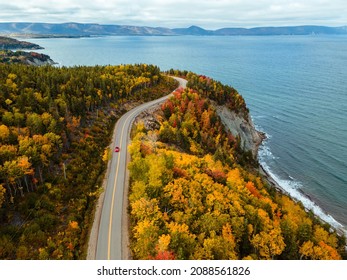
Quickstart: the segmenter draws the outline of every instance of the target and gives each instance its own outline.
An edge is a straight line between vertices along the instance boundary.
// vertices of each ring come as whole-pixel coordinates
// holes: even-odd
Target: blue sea
[[[175,69],[187,70],[206,75],[236,88],[245,99],[256,127],[267,134],[267,138],[259,152],[259,159],[264,168],[286,192],[296,199],[302,201],[305,206],[333,226],[346,231],[347,227],[347,36],[311,36],[224,37],[185,36],[175,37],[103,37],[72,39],[31,39],[31,41],[44,47],[43,53],[47,54],[62,66],[123,64],[144,63],[158,65],[162,70]]]

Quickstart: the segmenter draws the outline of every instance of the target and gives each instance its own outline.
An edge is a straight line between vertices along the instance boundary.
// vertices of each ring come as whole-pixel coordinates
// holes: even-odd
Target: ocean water
[[[45,48],[42,52],[50,55],[53,60],[64,66],[83,65],[96,65],[146,63],[158,65],[162,70],[174,69],[189,70],[212,77],[236,88],[244,97],[257,128],[269,135],[259,152],[259,159],[265,170],[293,197],[301,201],[308,208],[335,227],[346,231],[347,227],[347,36],[279,36],[257,37],[204,37],[183,36],[179,37],[108,37],[73,39],[31,39]]]

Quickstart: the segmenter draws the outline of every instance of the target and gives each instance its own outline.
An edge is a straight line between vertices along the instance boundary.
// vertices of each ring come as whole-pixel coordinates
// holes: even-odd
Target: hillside
[[[341,34],[347,34],[347,30],[346,26],[342,27],[310,26],[297,26],[275,27],[240,28],[223,28],[215,30],[207,30],[197,26],[191,26],[187,28],[174,28],[156,27],[117,25],[87,24],[75,23],[63,23],[59,24],[43,23],[34,23],[14,22],[12,23],[0,23],[0,34],[14,34],[23,36],[46,37],[54,37],[65,36],[69,37],[92,36],[103,36],[107,35],[118,36],[130,35],[135,36],[176,36],[180,35],[209,36],[245,36],[286,35],[301,35],[324,34],[332,35]]]
[[[129,148],[131,159],[129,168],[132,186],[129,197],[131,229],[131,248],[134,259],[273,259],[341,259],[344,254],[345,240],[337,235],[327,224],[323,224],[299,204],[274,189],[259,172],[257,160],[251,150],[242,144],[247,136],[235,133],[224,127],[216,107],[221,106],[248,122],[248,111],[243,99],[235,90],[209,78],[191,73],[180,73],[172,70],[175,75],[184,74],[188,80],[188,88],[184,90],[177,90],[172,97],[157,110],[139,117],[132,134],[132,142]]]

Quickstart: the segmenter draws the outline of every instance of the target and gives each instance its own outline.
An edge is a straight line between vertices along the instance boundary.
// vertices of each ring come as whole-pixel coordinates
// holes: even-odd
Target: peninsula
[[[36,50],[44,48],[36,44],[7,37],[0,36],[0,63],[21,64],[40,66],[45,65],[52,65],[56,63],[47,55],[39,53],[33,52],[28,52],[23,50]],[[17,49],[19,51],[13,51]]]
[[[9,50],[22,49],[26,49],[35,50],[42,49],[44,48],[36,44],[24,41],[20,41],[16,39],[7,37],[0,36],[0,50]]]

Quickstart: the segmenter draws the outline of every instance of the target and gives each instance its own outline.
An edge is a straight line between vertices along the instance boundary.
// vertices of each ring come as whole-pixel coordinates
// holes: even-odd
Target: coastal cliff
[[[57,64],[47,55],[35,52],[28,52],[22,50],[33,50],[44,49],[39,45],[24,41],[20,41],[12,38],[0,36],[0,63],[15,64],[21,64],[39,66]],[[21,49],[18,51],[13,51],[13,50]]]
[[[251,151],[254,158],[257,158],[257,155],[259,146],[265,138],[265,134],[256,130],[252,120],[249,114],[245,117],[244,115],[231,110],[225,106],[215,106],[217,113],[221,119],[222,123],[235,137],[239,136],[240,140],[241,148],[245,151]]]
[[[9,50],[4,50],[6,51],[0,51],[0,63],[15,64],[21,64],[39,66],[48,65],[52,65],[56,64],[48,55],[32,52],[18,51],[14,52]]]
[[[216,110],[217,115],[220,117],[221,121],[224,126],[225,130],[230,132],[234,137],[239,137],[240,141],[241,149],[246,152],[250,151],[255,159],[257,158],[258,150],[264,139],[266,138],[265,133],[257,131],[251,118],[250,115],[244,116],[244,114],[238,113],[229,109],[227,106],[219,106],[210,100]],[[160,108],[151,108],[145,111],[137,117],[137,121],[134,123],[142,122],[146,130],[154,130],[160,128],[160,123],[157,116],[160,114]]]
[[[186,74],[188,88],[176,90],[171,97],[158,108],[149,110],[137,117],[132,130],[132,141],[128,148],[132,159],[128,166],[131,184],[129,193],[130,243],[133,259],[303,259],[338,259],[345,258],[345,242],[343,237],[337,235],[336,231],[309,213],[298,203],[282,192],[276,190],[267,174],[261,172],[257,159],[258,148],[265,136],[255,128],[244,100],[235,90],[209,78],[189,73],[176,73]]]

